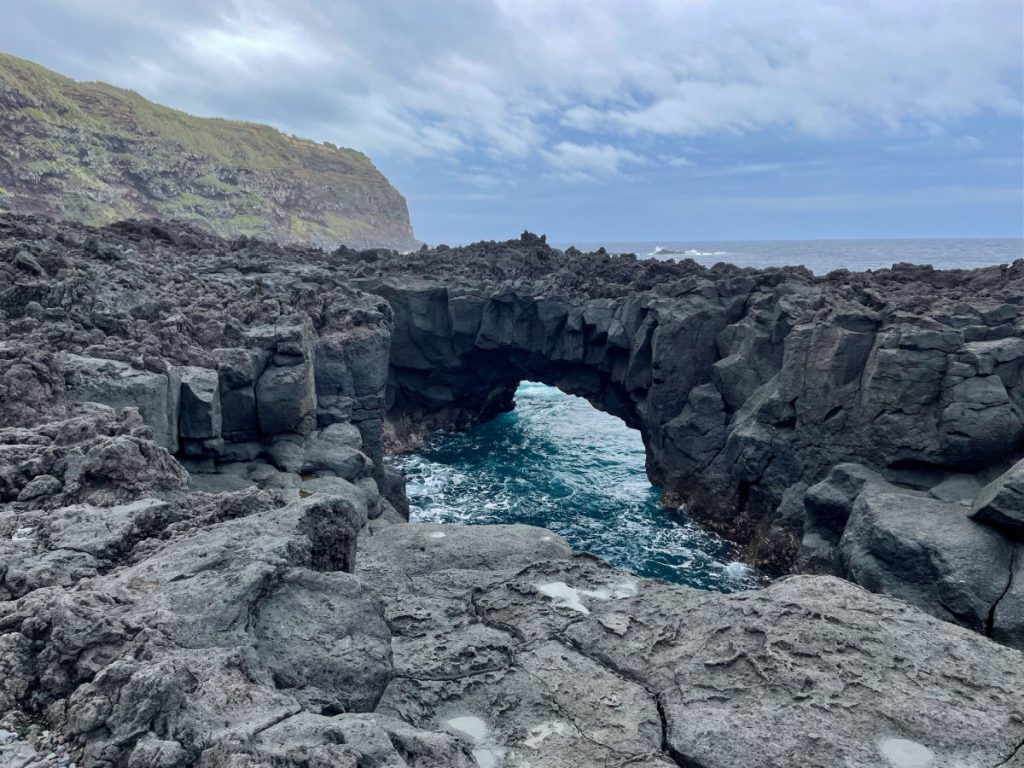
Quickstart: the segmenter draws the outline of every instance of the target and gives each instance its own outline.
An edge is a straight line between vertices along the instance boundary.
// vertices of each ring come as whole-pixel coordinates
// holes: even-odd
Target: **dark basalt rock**
[[[870,589],[899,597],[940,618],[959,623],[978,631],[993,631],[988,624],[993,610],[1004,595],[1011,572],[1015,545],[994,530],[970,520],[963,505],[939,501],[922,492],[901,489],[882,482],[868,482],[858,494],[838,547],[838,573]],[[1006,631],[1017,632],[1024,627],[1005,627]]]
[[[1016,464],[1004,474],[983,489],[974,500],[971,513],[973,519],[996,527],[1019,539],[1024,539],[1024,460]]]
[[[970,271],[941,272],[908,264],[864,274],[844,272],[816,278],[801,267],[758,271],[592,254],[565,254],[529,239],[417,253],[415,259],[384,255],[375,260],[376,277],[354,281],[362,288],[386,298],[395,312],[387,434],[394,447],[406,448],[435,427],[463,428],[511,407],[514,388],[523,379],[540,380],[581,396],[640,430],[647,448],[649,473],[672,501],[685,502],[690,514],[748,546],[749,553],[779,569],[792,568],[804,530],[782,519],[781,506],[788,490],[819,483],[839,463],[856,462],[901,484],[912,475],[936,487],[954,474],[988,475],[1009,465],[1022,451],[1024,400],[1024,262]],[[843,529],[839,519],[828,534],[833,547]]]
[[[759,271],[556,251],[540,237],[421,251],[412,260],[387,251],[327,253],[243,239],[227,242],[180,224],[126,222],[99,230],[0,213],[0,402],[0,764],[35,767],[54,748],[88,768],[255,766],[692,765],[886,765],[907,756],[936,765],[1012,764],[1024,738],[1022,655],[1008,646],[1024,647],[1024,577],[1014,502],[1024,399],[1023,264],[947,274],[916,266],[818,278],[801,268]],[[384,446],[411,446],[430,428],[464,428],[510,408],[520,380],[542,380],[582,396],[641,430],[651,477],[695,516],[742,540],[755,562],[841,574],[888,598],[830,576],[786,578],[761,591],[723,596],[636,578],[569,550],[560,537],[538,528],[409,525],[403,478],[384,464]]]

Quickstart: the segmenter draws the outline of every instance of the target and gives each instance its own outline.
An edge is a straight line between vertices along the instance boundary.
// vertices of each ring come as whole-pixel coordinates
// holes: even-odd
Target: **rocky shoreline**
[[[98,229],[0,213],[0,511],[0,763],[18,766],[516,766],[995,766],[1024,758],[1024,580],[1021,442],[1024,407],[1024,263],[958,273],[914,267],[816,277],[801,268],[757,271],[552,250],[538,237],[402,256],[388,251],[317,250],[244,239],[226,241],[178,224],[128,222]],[[411,446],[428,429],[466,427],[510,408],[515,386],[524,378],[554,384],[624,419],[644,435],[650,476],[698,518],[742,542],[751,561],[791,575],[757,591],[722,596],[616,572],[540,528],[408,525],[402,478],[384,464],[385,448]]]

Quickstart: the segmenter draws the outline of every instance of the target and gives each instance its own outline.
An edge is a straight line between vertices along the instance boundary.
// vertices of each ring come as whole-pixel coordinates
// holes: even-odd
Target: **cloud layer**
[[[981,139],[964,134],[963,123],[978,119],[1019,120],[1022,110],[1022,8],[1019,0],[635,0],[452,0],[440,2],[397,0],[292,0],[288,4],[263,0],[9,0],[0,46],[71,74],[114,82],[189,111],[267,121],[293,132],[361,149],[377,159],[445,165],[453,177],[480,188],[519,181],[525,172],[575,185],[601,183],[657,168],[728,175],[725,143],[745,149],[733,175],[757,172],[743,167],[785,165],[789,160],[746,152],[768,135],[784,142],[951,141],[967,151]],[[702,157],[713,139],[720,150]]]

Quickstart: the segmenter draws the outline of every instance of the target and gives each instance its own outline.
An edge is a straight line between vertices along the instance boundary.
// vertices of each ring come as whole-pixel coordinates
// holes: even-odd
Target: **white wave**
[[[719,257],[732,255],[726,251],[704,251],[697,249],[692,249],[678,250],[657,246],[654,250],[648,253],[647,256],[653,257],[674,256],[672,255],[690,257],[694,258],[699,257]]]

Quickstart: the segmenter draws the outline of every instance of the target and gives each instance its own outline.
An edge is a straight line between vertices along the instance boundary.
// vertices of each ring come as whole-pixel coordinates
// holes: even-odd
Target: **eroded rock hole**
[[[469,430],[433,434],[418,452],[394,458],[407,477],[413,521],[473,524],[518,523],[543,526],[566,538],[575,549],[590,552],[641,575],[723,591],[752,586],[757,580],[753,573],[737,562],[730,545],[662,504],[661,490],[650,483],[645,468],[646,452],[639,433],[614,416],[598,411],[586,400],[541,383],[525,381],[515,390],[515,408]]]

